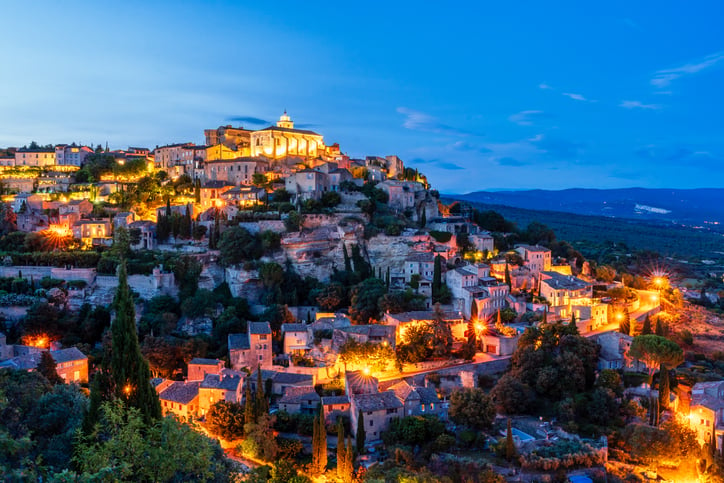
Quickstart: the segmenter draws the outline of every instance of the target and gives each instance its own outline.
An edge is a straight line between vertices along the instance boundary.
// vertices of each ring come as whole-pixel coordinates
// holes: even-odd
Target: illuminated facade
[[[55,164],[63,166],[73,166],[80,167],[87,156],[94,153],[92,149],[86,146],[79,146],[62,144],[55,147]]]
[[[48,149],[19,149],[15,154],[15,166],[24,166],[41,167],[56,165],[56,153],[55,149],[50,148]]]
[[[251,156],[262,156],[272,159],[279,159],[291,156],[301,157],[307,159],[320,157],[326,153],[322,135],[308,130],[295,129],[293,121],[285,112],[275,126],[256,131],[250,132]]]

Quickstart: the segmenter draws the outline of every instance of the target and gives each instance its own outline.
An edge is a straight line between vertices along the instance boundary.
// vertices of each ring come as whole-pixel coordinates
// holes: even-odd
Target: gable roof
[[[51,351],[51,355],[56,363],[61,363],[80,360],[86,360],[89,358],[84,354],[76,347],[69,348]]]
[[[365,412],[384,410],[398,408],[403,408],[402,404],[393,391],[387,391],[380,393],[366,394],[352,395],[352,402],[358,410]]]
[[[259,335],[262,334],[271,334],[270,322],[248,322],[248,330],[249,334]]]
[[[250,349],[250,345],[249,338],[248,334],[244,333],[237,334],[229,334],[227,340],[228,350],[246,350]]]
[[[221,389],[231,391],[236,391],[239,387],[243,380],[242,375],[229,375],[205,374],[203,381],[200,384],[200,388],[209,389]]]
[[[300,404],[306,401],[310,401],[318,403],[322,400],[312,385],[308,386],[304,386],[288,387],[284,390],[284,394],[279,401],[280,404],[284,403],[291,404]]]
[[[175,381],[169,386],[167,388],[160,392],[159,397],[161,399],[184,404],[188,404],[194,400],[198,395],[200,385],[199,381],[188,382],[180,381]]]
[[[291,133],[306,134],[310,135],[321,136],[321,135],[313,131],[309,130],[304,130],[291,128],[287,128],[276,126],[271,126],[267,127],[258,131],[275,131]]]
[[[217,359],[201,358],[193,358],[189,363],[190,366],[191,364],[198,365],[211,365],[215,366],[222,362],[223,365],[223,361]]]
[[[307,332],[307,325],[303,323],[286,323],[281,325],[281,333],[290,332]]]

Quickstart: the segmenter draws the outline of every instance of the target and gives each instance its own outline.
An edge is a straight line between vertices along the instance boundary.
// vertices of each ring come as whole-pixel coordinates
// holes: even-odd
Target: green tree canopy
[[[463,388],[453,392],[450,399],[450,405],[449,412],[451,420],[458,424],[464,425],[476,430],[481,430],[490,428],[495,417],[496,410],[492,400],[485,392],[478,388]]]

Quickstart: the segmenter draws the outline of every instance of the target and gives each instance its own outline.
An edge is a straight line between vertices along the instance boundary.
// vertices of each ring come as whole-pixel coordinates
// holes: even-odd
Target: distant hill
[[[663,222],[693,227],[706,227],[716,232],[724,233],[724,189],[715,188],[707,189],[656,189],[630,188],[601,190],[597,189],[572,189],[556,191],[544,190],[512,191],[482,191],[461,195],[450,195],[446,197],[490,205],[500,205],[528,209],[620,218]]]

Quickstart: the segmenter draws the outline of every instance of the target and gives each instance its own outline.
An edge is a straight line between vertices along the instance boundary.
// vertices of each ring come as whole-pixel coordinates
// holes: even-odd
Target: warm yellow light
[[[622,320],[624,316],[623,315],[621,312],[617,312],[616,315],[616,319],[618,320]]]
[[[367,376],[369,376],[371,372],[371,369],[367,366],[363,368],[363,374]]]
[[[124,386],[123,390],[127,397],[130,394],[131,390],[131,386],[128,384]]]
[[[479,332],[484,330],[485,329],[485,325],[481,323],[475,323],[474,326],[475,330]]]
[[[223,201],[219,199],[215,200],[215,205],[217,208],[221,208],[223,205]]]
[[[23,337],[23,341],[25,345],[38,348],[46,349],[49,347],[50,341],[47,335],[43,334],[38,334],[40,335],[28,336]]]

